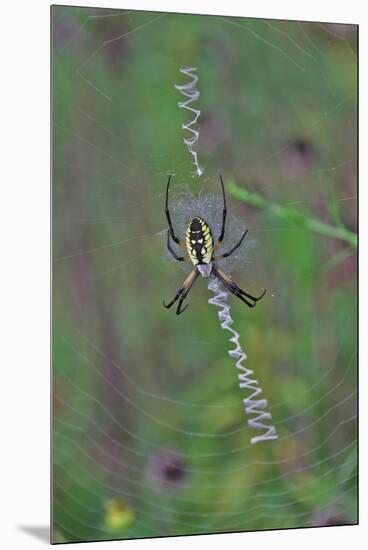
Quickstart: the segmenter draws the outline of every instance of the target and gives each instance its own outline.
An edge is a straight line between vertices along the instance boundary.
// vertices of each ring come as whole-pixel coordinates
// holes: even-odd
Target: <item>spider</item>
[[[215,263],[219,260],[228,257],[241,245],[248,231],[247,228],[238,242],[227,252],[215,256],[215,252],[221,247],[225,232],[227,209],[225,193],[223,181],[221,175],[219,176],[222,190],[223,201],[222,222],[222,226],[220,235],[216,243],[214,243],[213,235],[209,224],[202,218],[197,216],[192,218],[187,225],[186,232],[186,242],[184,243],[177,237],[174,231],[171,219],[168,205],[169,189],[171,178],[171,174],[168,179],[166,191],[166,200],[165,211],[168,224],[167,239],[167,248],[174,258],[178,261],[186,261],[186,257],[177,255],[171,245],[170,237],[183,250],[187,253],[194,267],[170,303],[163,302],[164,308],[170,308],[173,304],[179,300],[176,312],[177,315],[183,313],[189,304],[182,308],[182,305],[199,275],[205,278],[207,278],[213,275],[219,279],[229,291],[241,300],[249,307],[254,307],[259,300],[265,295],[266,289],[259,297],[255,297],[247,293],[236,285],[232,280],[230,276],[226,275]]]

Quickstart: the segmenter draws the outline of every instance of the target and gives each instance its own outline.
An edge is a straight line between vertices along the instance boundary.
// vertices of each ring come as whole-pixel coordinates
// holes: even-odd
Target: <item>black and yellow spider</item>
[[[170,237],[182,249],[186,251],[190,259],[195,266],[178,291],[172,301],[168,304],[162,303],[166,308],[170,308],[177,300],[179,300],[176,312],[178,315],[186,310],[188,304],[181,310],[181,306],[199,275],[203,277],[207,278],[213,275],[219,279],[227,289],[241,300],[249,307],[254,307],[257,301],[261,299],[265,294],[266,290],[257,298],[247,293],[240,288],[216,265],[216,261],[229,256],[240,246],[247,233],[248,229],[244,232],[238,243],[233,246],[229,251],[216,256],[214,254],[221,246],[225,233],[227,210],[225,193],[223,181],[220,174],[220,180],[222,189],[223,201],[222,226],[220,236],[215,244],[211,229],[207,222],[202,218],[197,216],[191,219],[188,224],[186,230],[186,243],[181,242],[175,234],[172,223],[168,206],[168,200],[171,175],[168,180],[166,192],[166,205],[165,210],[168,224],[167,241],[167,248],[174,258],[179,261],[185,261],[185,257],[177,255],[171,246]]]

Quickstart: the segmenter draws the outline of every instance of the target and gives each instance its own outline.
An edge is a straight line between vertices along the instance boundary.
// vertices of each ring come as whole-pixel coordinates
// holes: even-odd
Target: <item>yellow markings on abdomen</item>
[[[186,244],[189,256],[194,265],[201,264],[209,264],[212,260],[214,245],[211,229],[205,220],[199,217],[195,217],[188,223],[186,231]]]

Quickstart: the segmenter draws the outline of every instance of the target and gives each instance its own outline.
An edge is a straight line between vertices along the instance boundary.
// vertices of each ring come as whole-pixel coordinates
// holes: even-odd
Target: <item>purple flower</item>
[[[147,466],[147,479],[155,490],[173,490],[185,487],[188,475],[184,459],[180,453],[171,449],[161,449],[149,458]]]

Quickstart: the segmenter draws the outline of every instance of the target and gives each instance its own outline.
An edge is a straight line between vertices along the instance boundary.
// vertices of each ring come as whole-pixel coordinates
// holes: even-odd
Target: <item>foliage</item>
[[[348,26],[135,12],[122,12],[57,6],[53,8],[53,268],[54,453],[53,514],[55,542],[294,527],[356,522],[356,169],[356,28]],[[173,212],[190,194],[219,193],[218,172],[226,182],[230,213],[241,228],[248,227],[245,264],[240,256],[233,277],[241,287],[256,293],[267,287],[266,296],[252,311],[231,295],[231,310],[250,368],[254,370],[268,400],[280,440],[251,446],[234,364],[228,356],[228,337],[219,328],[216,309],[207,303],[210,295],[202,279],[191,292],[188,310],[180,317],[162,307],[162,300],[172,297],[184,278],[187,267],[167,258],[164,195],[168,172],[176,174],[172,184]],[[201,116],[198,152],[206,176],[192,179],[192,160],[183,144],[183,110],[176,105],[181,98],[173,85],[184,82],[179,66],[198,66]],[[231,230],[226,244],[234,243]]]

